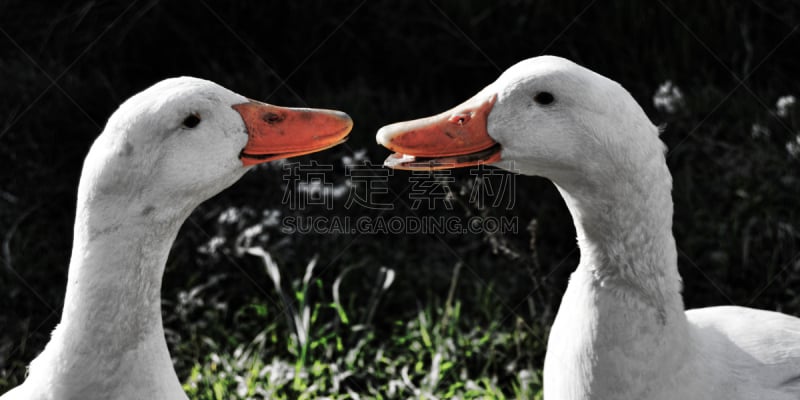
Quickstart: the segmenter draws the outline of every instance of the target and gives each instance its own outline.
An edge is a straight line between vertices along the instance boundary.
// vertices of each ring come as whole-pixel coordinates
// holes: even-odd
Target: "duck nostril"
[[[262,120],[270,124],[281,122],[284,118],[282,115],[275,113],[269,112],[262,115]]]
[[[452,123],[460,125],[463,125],[470,121],[472,114],[473,113],[459,113],[461,114],[456,114],[451,116],[448,120],[451,124]]]

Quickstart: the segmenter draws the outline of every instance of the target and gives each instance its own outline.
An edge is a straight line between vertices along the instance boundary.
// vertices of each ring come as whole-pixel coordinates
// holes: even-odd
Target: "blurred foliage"
[[[437,113],[469,97],[518,60],[541,54],[562,55],[618,81],[634,95],[654,122],[661,125],[674,178],[675,226],[687,307],[732,303],[800,314],[799,213],[800,107],[778,107],[779,98],[799,95],[800,6],[792,0],[634,2],[630,1],[359,1],[293,2],[65,1],[56,6],[37,2],[6,0],[0,4],[0,157],[0,226],[3,264],[0,280],[0,392],[22,381],[27,363],[42,349],[60,315],[70,250],[76,191],[83,156],[119,102],[157,81],[170,76],[191,75],[210,79],[247,96],[280,105],[336,108],[348,112],[357,122],[349,143],[312,157],[335,166],[334,178],[344,184],[344,159],[364,150],[364,158],[379,164],[388,153],[374,144],[374,132],[385,123]],[[186,223],[173,248],[163,285],[164,317],[170,348],[178,373],[192,397],[207,399],[237,398],[484,397],[532,398],[537,395],[547,329],[578,257],[569,215],[551,184],[537,177],[516,177],[515,209],[477,210],[462,198],[472,181],[464,171],[454,174],[455,209],[424,212],[433,215],[514,215],[521,220],[517,235],[286,235],[273,222],[284,215],[379,215],[379,211],[343,207],[344,199],[336,199],[334,209],[287,210],[280,204],[285,187],[281,163],[255,169],[230,189],[201,206]],[[390,181],[398,200],[393,215],[408,215],[408,173],[396,172]],[[270,254],[284,279],[282,285],[273,284],[263,258],[241,250],[243,241]],[[653,95],[668,80],[680,91],[674,108],[654,106]],[[311,276],[303,279],[310,260],[317,259]],[[385,289],[381,285],[392,272],[395,280]]]

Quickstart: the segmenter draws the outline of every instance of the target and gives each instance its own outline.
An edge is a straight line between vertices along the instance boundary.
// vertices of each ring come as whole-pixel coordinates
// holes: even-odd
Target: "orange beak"
[[[496,94],[488,98],[476,97],[450,110],[438,115],[426,118],[392,124],[379,129],[376,139],[378,143],[395,152],[385,160],[384,165],[390,168],[408,170],[433,170],[472,166],[480,164],[492,163],[500,160],[500,145],[489,136],[487,130],[487,119],[496,100]]]
[[[313,153],[324,150],[344,142],[353,126],[353,121],[347,114],[338,111],[306,108],[285,108],[254,101],[231,106],[242,116],[248,135],[248,142],[240,154],[240,158],[245,167],[265,162]]]

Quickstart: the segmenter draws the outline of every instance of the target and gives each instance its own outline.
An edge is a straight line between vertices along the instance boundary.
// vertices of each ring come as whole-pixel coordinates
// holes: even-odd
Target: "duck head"
[[[116,203],[145,204],[149,207],[169,209],[171,204],[181,209],[192,208],[235,182],[251,167],[256,164],[320,151],[344,142],[353,125],[349,116],[339,111],[280,107],[251,100],[209,81],[186,76],[162,81],[128,99],[111,116],[103,132],[95,141],[85,161],[79,192],[80,199],[119,199]]]
[[[384,164],[395,169],[430,170],[489,164],[520,173],[547,177],[557,182],[580,179],[599,180],[598,174],[611,175],[621,167],[635,167],[642,157],[663,156],[663,148],[656,129],[629,93],[615,82],[565,59],[551,56],[543,56],[525,60],[509,68],[494,82],[464,103],[436,116],[388,125],[377,131],[377,142],[395,152]]]

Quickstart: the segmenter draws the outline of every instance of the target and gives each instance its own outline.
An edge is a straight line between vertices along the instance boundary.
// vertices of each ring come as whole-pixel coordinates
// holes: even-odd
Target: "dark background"
[[[798,105],[785,116],[776,115],[777,98],[800,93],[800,5],[795,1],[496,1],[356,1],[292,2],[66,1],[57,6],[15,0],[0,2],[0,227],[1,241],[0,294],[0,392],[22,381],[25,366],[44,346],[60,315],[70,250],[76,191],[83,157],[111,113],[124,99],[167,77],[189,75],[209,79],[246,96],[279,105],[333,108],[349,112],[356,124],[348,143],[312,157],[337,166],[330,179],[344,184],[342,159],[361,149],[378,166],[389,153],[375,144],[374,134],[383,124],[435,114],[465,100],[519,60],[543,54],[564,56],[623,84],[664,131],[662,137],[670,149],[667,160],[674,177],[675,229],[687,308],[730,303],[800,314],[800,265],[797,261],[800,223],[798,153],[792,151],[800,132]],[[371,334],[340,329],[334,312],[320,308],[320,332],[336,332],[348,346],[366,337],[366,347],[429,364],[430,355],[405,342],[405,331],[424,315],[441,318],[457,303],[461,306],[453,338],[468,337],[475,327],[499,334],[487,354],[453,353],[453,361],[471,377],[491,376],[506,395],[514,394],[515,368],[540,369],[547,329],[578,257],[570,217],[550,182],[534,177],[516,177],[515,210],[478,210],[463,199],[471,176],[456,172],[456,209],[424,212],[436,215],[506,215],[519,217],[519,233],[502,235],[287,235],[270,226],[256,241],[273,254],[295,293],[308,260],[319,255],[312,293],[321,304],[330,301],[331,284],[340,276],[343,308]],[[173,249],[163,285],[164,311],[170,346],[181,380],[212,351],[224,354],[268,327],[273,339],[264,349],[265,357],[293,357],[282,343],[290,329],[281,316],[282,307],[259,259],[238,253],[234,241],[246,228],[261,221],[263,211],[280,209],[283,190],[280,163],[251,172],[237,185],[203,205],[185,225]],[[685,105],[672,114],[654,109],[652,98],[658,86],[669,79],[683,92]],[[381,363],[356,368],[348,388],[382,387]],[[408,173],[396,172],[390,183],[398,197],[393,215],[408,215]],[[377,215],[378,211],[343,208],[343,199],[335,199],[335,210],[309,209],[297,215]],[[383,265],[397,273],[392,287],[384,292],[374,290]],[[235,222],[219,222],[218,215],[231,207],[241,215]],[[214,236],[225,242],[213,251],[197,252]],[[339,353],[333,350],[314,353],[313,360],[334,360]],[[523,339],[500,341],[502,331]],[[460,379],[456,372],[442,378],[449,384]]]

